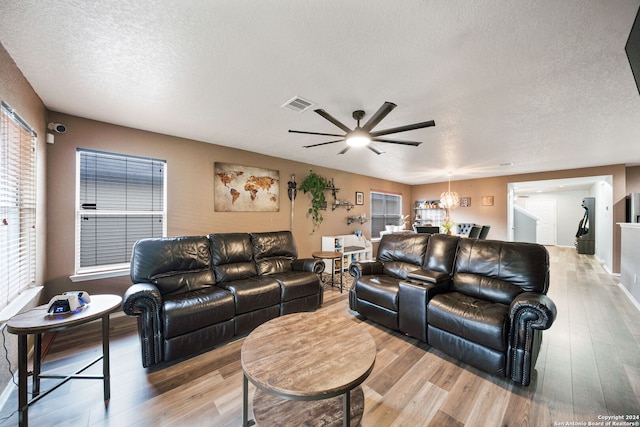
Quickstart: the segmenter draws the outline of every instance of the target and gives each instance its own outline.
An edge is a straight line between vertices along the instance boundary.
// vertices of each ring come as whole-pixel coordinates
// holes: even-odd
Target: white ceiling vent
[[[298,96],[295,96],[280,107],[286,108],[296,112],[303,112],[311,107],[316,104],[312,102]]]

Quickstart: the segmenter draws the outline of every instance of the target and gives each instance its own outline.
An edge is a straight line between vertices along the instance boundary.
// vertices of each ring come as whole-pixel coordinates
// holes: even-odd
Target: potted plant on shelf
[[[299,187],[306,194],[308,191],[311,195],[311,205],[308,211],[308,215],[311,215],[313,227],[312,233],[317,229],[323,220],[323,216],[320,212],[321,209],[326,209],[326,200],[324,192],[328,183],[327,179],[310,170],[309,174],[301,183]]]

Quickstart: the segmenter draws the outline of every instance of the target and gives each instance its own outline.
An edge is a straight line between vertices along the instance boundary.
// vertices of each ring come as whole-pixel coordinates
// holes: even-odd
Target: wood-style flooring
[[[421,342],[359,318],[348,310],[347,295],[330,288],[325,291],[325,302],[321,310],[337,315],[345,315],[371,333],[378,345],[375,369],[364,383],[365,409],[360,426],[537,426],[586,425],[602,421],[605,416],[631,416],[640,426],[640,313],[618,286],[616,277],[609,276],[593,256],[578,255],[574,249],[550,247],[552,265],[549,295],[557,304],[558,316],[552,328],[544,333],[543,344],[531,387],[523,387],[504,379],[491,376],[461,363]],[[135,319],[124,316],[113,316],[111,324],[111,399],[107,407],[102,400],[102,382],[93,380],[73,380],[32,406],[29,411],[30,426],[239,426],[241,422],[242,375],[240,362],[241,338],[201,355],[157,369],[142,369]],[[100,352],[100,322],[58,333],[45,360],[44,368],[65,372]],[[0,426],[17,426],[17,388],[0,412]],[[43,380],[42,389],[47,390],[47,381]],[[93,369],[100,371],[100,362]]]

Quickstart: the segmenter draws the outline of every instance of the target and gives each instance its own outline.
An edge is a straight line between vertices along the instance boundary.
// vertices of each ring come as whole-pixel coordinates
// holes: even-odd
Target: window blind
[[[36,133],[7,105],[2,101],[0,115],[0,285],[0,310],[6,306],[27,287],[33,284],[35,280],[36,246],[35,230],[36,222]]]
[[[372,238],[376,238],[380,236],[380,231],[384,231],[386,225],[400,225],[402,218],[402,196],[394,194],[375,192],[371,192],[371,234]]]
[[[79,235],[76,252],[77,274],[126,268],[129,264],[133,245],[139,239],[164,236],[166,228],[165,185],[166,162],[161,160],[84,150],[78,150],[78,196],[77,219]]]

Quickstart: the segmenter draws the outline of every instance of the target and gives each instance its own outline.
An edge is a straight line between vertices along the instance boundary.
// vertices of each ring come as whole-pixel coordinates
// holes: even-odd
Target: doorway
[[[596,223],[596,255],[604,264],[605,269],[612,272],[613,254],[613,221],[612,217],[613,201],[613,179],[612,175],[584,177],[522,182],[513,182],[508,184],[508,204],[507,209],[508,239],[514,242],[516,209],[520,212],[526,204],[528,209],[536,210],[536,214],[531,216],[540,219],[536,241],[542,244],[565,246],[574,246],[578,224],[584,213],[581,202],[584,197],[596,197],[596,214],[599,219]],[[551,204],[548,199],[555,200],[555,209]],[[551,243],[555,239],[549,235],[554,234],[556,243]],[[550,213],[554,208],[555,214]]]

